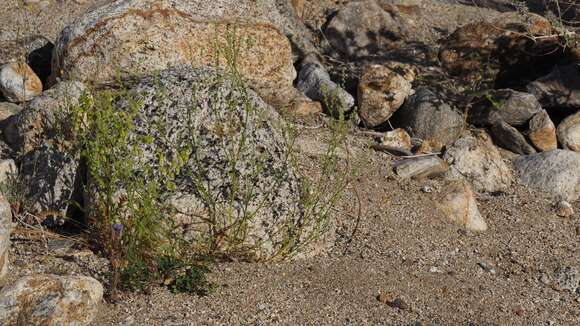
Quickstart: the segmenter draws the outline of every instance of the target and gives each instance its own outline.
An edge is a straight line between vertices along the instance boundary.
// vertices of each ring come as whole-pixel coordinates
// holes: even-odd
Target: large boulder
[[[409,97],[405,103],[393,116],[393,124],[398,127],[406,129],[412,137],[421,139],[427,141],[432,145],[433,149],[438,150],[442,147],[453,143],[460,135],[464,128],[465,122],[462,116],[446,103],[429,88],[422,87],[416,90],[415,94]]]
[[[395,42],[403,38],[408,32],[406,25],[406,21],[389,6],[380,4],[374,0],[365,0],[363,1],[354,1],[347,4],[332,18],[326,27],[325,34],[333,49],[338,51],[339,54],[354,58],[358,58],[380,54],[387,50]]]
[[[479,131],[471,135],[459,139],[445,151],[444,159],[450,164],[450,169],[447,177],[454,180],[460,180],[465,179],[471,183],[476,191],[487,192],[493,192],[506,191],[511,185],[513,181],[513,175],[511,167],[506,164],[497,148],[494,146],[489,136],[484,131]]]
[[[580,196],[580,154],[572,151],[556,149],[555,150],[527,156],[522,156],[515,161],[515,168],[522,183],[555,199],[561,199],[569,201],[576,201]]]
[[[218,244],[219,249],[254,248],[251,252],[258,259],[274,256],[283,250],[300,245],[310,226],[302,214],[300,179],[287,158],[288,145],[280,129],[280,116],[262,101],[254,92],[239,85],[212,69],[207,68],[193,69],[189,66],[181,66],[160,72],[157,76],[144,79],[130,91],[130,96],[136,97],[141,104],[138,117],[135,121],[136,130],[130,135],[131,141],[142,149],[139,163],[134,169],[150,169],[157,180],[162,180],[162,161],[171,162],[179,155],[184,167],[175,172],[172,182],[175,186],[164,190],[164,196],[175,209],[175,219],[186,238],[201,240],[211,239],[210,230],[226,229],[231,238],[225,237]],[[115,106],[122,110],[130,110],[131,102],[121,98]],[[138,141],[139,135],[144,135],[155,141],[145,143]],[[236,233],[234,242],[230,233]],[[90,190],[96,185],[89,185]]]
[[[0,287],[2,287],[4,279],[8,272],[9,261],[10,243],[10,235],[12,227],[12,213],[10,204],[1,193],[0,196]]]
[[[54,326],[65,325],[76,326],[89,325],[96,316],[103,297],[103,286],[96,280],[90,277],[78,276],[35,275],[22,278],[11,285],[3,288],[0,292],[0,324],[7,326],[27,325],[34,326]]]
[[[53,60],[53,80],[57,77],[93,82],[99,84],[115,84],[119,78],[140,78],[171,66],[189,64],[196,66],[218,65],[234,67],[267,102],[281,102],[277,97],[279,92],[292,87],[292,83],[296,76],[290,43],[281,30],[270,22],[269,16],[276,16],[277,8],[273,1],[256,2],[251,0],[186,1],[170,0],[119,0],[88,12],[62,31],[56,43]]]

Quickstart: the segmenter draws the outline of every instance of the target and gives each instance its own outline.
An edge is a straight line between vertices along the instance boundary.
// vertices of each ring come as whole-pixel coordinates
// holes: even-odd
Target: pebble
[[[574,210],[572,206],[569,202],[565,201],[561,201],[556,204],[556,213],[558,216],[567,218],[570,217],[574,215]]]

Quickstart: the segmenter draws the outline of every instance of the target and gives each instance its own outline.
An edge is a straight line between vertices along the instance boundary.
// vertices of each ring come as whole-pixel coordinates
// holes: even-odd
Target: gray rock
[[[556,128],[554,124],[545,110],[543,110],[538,113],[530,120],[528,133],[528,137],[533,145],[540,151],[546,151],[553,150],[557,148],[557,143]]]
[[[580,112],[578,112],[570,116],[569,116],[560,123],[557,128],[557,137],[561,144],[564,149],[568,149],[576,152],[580,152]]]
[[[337,110],[340,109],[346,112],[351,110],[355,103],[354,98],[346,91],[337,84],[332,81],[328,73],[320,63],[314,62],[309,62],[302,65],[297,82],[296,87],[312,100],[321,102],[327,111],[333,114],[337,113]]]
[[[580,272],[575,268],[571,266],[559,266],[554,273],[554,288],[560,291],[569,291],[574,294],[575,293],[580,295]]]
[[[548,197],[561,200],[574,201],[580,197],[580,154],[571,151],[559,149],[555,150],[518,158],[515,162],[515,168],[519,177],[523,184],[538,191],[542,192]]]
[[[555,66],[550,74],[536,80],[528,85],[527,90],[536,96],[542,104],[544,108],[557,108],[580,109],[580,79],[579,66],[575,64],[564,66]]]
[[[37,326],[41,325],[52,326],[65,325],[76,326],[89,325],[96,316],[103,297],[103,286],[96,280],[90,277],[78,276],[34,275],[22,278],[12,285],[3,288],[0,292],[0,324],[8,326],[24,325]]]
[[[491,130],[493,138],[496,143],[504,148],[509,150],[515,153],[524,155],[536,153],[536,150],[530,145],[522,134],[518,130],[511,126],[505,121],[498,121],[492,125]]]
[[[519,92],[509,89],[491,91],[488,95],[488,100],[482,105],[475,107],[470,113],[470,122],[485,126],[493,125],[498,117],[512,126],[520,126],[526,124],[534,115],[543,109],[534,95],[527,93]]]
[[[72,204],[73,196],[78,185],[77,177],[79,164],[76,156],[66,153],[51,145],[45,143],[22,157],[20,176],[24,181],[28,188],[29,193],[26,195],[34,205],[29,208],[34,213],[49,213],[55,218],[63,218],[67,216],[67,211]]]
[[[222,220],[212,223],[212,212],[221,216],[229,215],[232,219],[238,221],[248,217],[248,211],[253,211],[253,216],[245,222],[247,227],[237,247],[245,245],[253,249],[257,258],[271,257],[281,250],[291,232],[299,226],[307,235],[309,226],[304,221],[301,209],[299,176],[285,158],[286,144],[279,128],[279,115],[250,90],[234,85],[210,68],[194,69],[188,66],[181,66],[163,71],[157,77],[144,79],[130,91],[143,103],[140,109],[141,117],[135,121],[137,131],[130,136],[143,149],[142,160],[137,168],[138,172],[141,165],[152,169],[156,178],[159,171],[159,153],[165,153],[167,161],[181,152],[180,146],[191,146],[189,155],[184,158],[185,166],[174,179],[175,189],[163,192],[178,213],[173,217],[188,238],[205,239],[208,229],[224,227]],[[138,142],[137,135],[149,135],[155,140],[151,145]],[[127,101],[121,100],[115,105],[121,109],[129,107]],[[205,191],[212,194],[211,202],[203,195]],[[303,239],[298,234],[294,245],[299,245]],[[238,153],[238,159],[233,162],[232,153]],[[245,146],[239,148],[243,136]],[[238,179],[233,181],[231,175],[236,175]],[[247,197],[247,191],[251,191],[251,195]]]
[[[438,150],[442,147],[452,144],[460,135],[464,127],[465,122],[462,116],[440,98],[431,90],[422,86],[416,90],[415,94],[409,97],[405,103],[393,116],[393,124],[397,127],[406,129],[412,137],[421,139],[429,142],[434,150]]]
[[[2,194],[0,194],[0,288],[2,287],[4,279],[8,272],[9,261],[10,243],[10,234],[12,227],[12,212],[10,204]]]
[[[9,119],[3,129],[4,136],[9,145],[16,151],[24,154],[41,144],[45,139],[53,137],[59,130],[59,119],[65,116],[71,105],[77,104],[85,89],[84,85],[78,82],[62,82],[28,103],[27,108]]]
[[[509,165],[505,163],[499,151],[493,144],[489,136],[484,131],[477,131],[472,135],[458,139],[454,144],[447,148],[443,158],[450,166],[447,178],[454,180],[460,180],[464,179],[470,182],[476,191],[485,192],[491,192],[506,191],[511,185],[513,181],[513,174],[512,169]]]
[[[410,179],[412,178],[417,179],[428,178],[442,175],[446,173],[448,169],[448,165],[443,160],[436,156],[425,156],[427,157],[422,157],[406,159],[399,162],[395,165],[394,170],[399,177],[403,179]]]
[[[341,54],[354,58],[359,58],[379,54],[389,48],[389,45],[402,38],[408,33],[405,20],[393,10],[389,10],[389,6],[381,6],[374,0],[363,0],[365,1],[350,2],[343,7],[332,19],[328,24],[325,30],[325,35],[333,48]]]

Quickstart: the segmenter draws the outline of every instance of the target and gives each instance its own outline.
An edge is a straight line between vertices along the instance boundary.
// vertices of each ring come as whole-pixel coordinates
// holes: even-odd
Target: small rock
[[[403,149],[409,151],[410,151],[412,147],[412,143],[411,138],[408,133],[404,130],[399,128],[391,131],[385,132],[381,143],[386,146]]]
[[[550,74],[536,80],[528,85],[527,90],[538,98],[544,108],[561,108],[576,109],[580,108],[580,73],[576,64],[572,64],[565,66],[555,66]]]
[[[561,144],[564,149],[568,149],[576,152],[580,152],[580,111],[563,120],[558,126],[557,131],[557,137]]]
[[[511,187],[514,178],[511,166],[505,163],[499,151],[493,144],[490,138],[486,132],[481,130],[476,130],[470,135],[459,139],[447,149],[443,157],[446,162],[451,166],[446,176],[449,180],[459,180],[464,179],[470,182],[476,191],[485,192],[492,192],[505,191]]]
[[[466,229],[474,231],[486,231],[488,227],[487,224],[481,215],[477,206],[474,194],[467,183],[463,181],[453,181],[442,187],[443,191],[441,192],[436,200],[437,207],[445,214],[448,219],[457,224],[465,227]]]
[[[571,266],[561,266],[555,269],[553,286],[555,290],[562,291],[569,291],[572,293],[576,293],[580,288],[580,274],[577,269]]]
[[[439,273],[439,269],[435,266],[432,266],[429,270],[430,273]]]
[[[402,76],[383,65],[370,65],[365,68],[359,82],[358,91],[358,112],[364,125],[369,128],[372,128],[380,125],[387,121],[393,114],[397,110],[402,106],[405,100],[412,92],[412,84]]]
[[[531,94],[516,91],[509,89],[492,90],[487,94],[486,99],[482,104],[474,107],[470,112],[470,122],[483,126],[492,125],[496,122],[495,119],[498,118],[513,126],[520,126],[525,124],[536,114],[542,110],[541,106],[535,96]]]
[[[103,286],[96,280],[90,277],[76,276],[36,275],[21,278],[12,285],[4,288],[0,291],[0,325],[45,325],[49,326],[68,325],[89,325],[96,317],[103,295]]]
[[[533,154],[537,152],[532,146],[528,144],[524,136],[515,128],[511,126],[505,121],[498,121],[492,125],[491,129],[493,136],[495,142],[499,145],[515,153],[524,155]]]
[[[421,190],[424,193],[432,193],[434,189],[432,189],[434,188],[428,185],[426,185],[422,187]]]
[[[12,227],[12,213],[10,203],[6,200],[2,194],[0,194],[0,287],[3,285],[3,281],[8,272],[9,261],[10,243],[10,235]]]
[[[405,128],[413,138],[418,138],[429,142],[433,150],[438,151],[443,147],[453,143],[460,135],[464,128],[465,121],[462,116],[440,98],[430,88],[421,87],[416,90],[415,94],[410,96],[405,103],[393,116],[392,122],[396,127]]]
[[[548,197],[560,200],[575,201],[580,197],[580,154],[572,151],[556,149],[551,151],[541,153],[528,156],[523,156],[515,160],[514,165],[520,179],[523,184],[536,190],[545,193]]]
[[[395,298],[395,299],[389,302],[386,304],[393,308],[397,308],[403,310],[408,310],[409,308],[409,306],[403,299],[399,298]]]
[[[566,218],[570,217],[574,215],[574,210],[572,206],[569,202],[565,201],[559,201],[556,205],[556,214],[561,217],[566,217]]]
[[[443,160],[436,156],[425,156],[427,157],[422,157],[406,159],[396,163],[395,170],[396,174],[403,179],[409,179],[413,178],[416,179],[427,178],[442,175],[448,170],[448,165]]]
[[[337,84],[332,81],[329,74],[319,62],[314,61],[303,64],[299,73],[296,87],[312,100],[320,102],[329,113],[333,114],[337,114],[339,109],[346,112],[351,110],[355,103],[354,98],[346,91]]]
[[[41,81],[31,68],[26,63],[10,63],[0,67],[0,91],[8,101],[16,103],[28,101],[41,94],[43,89]]]
[[[557,143],[556,128],[554,124],[545,110],[541,110],[530,120],[528,137],[534,146],[540,151],[547,151],[552,150],[557,148]]]

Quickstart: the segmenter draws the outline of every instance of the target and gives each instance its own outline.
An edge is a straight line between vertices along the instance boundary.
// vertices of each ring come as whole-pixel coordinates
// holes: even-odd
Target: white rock
[[[548,197],[561,200],[574,201],[580,197],[580,154],[572,151],[557,149],[532,155],[519,157],[514,163],[515,169],[522,183],[538,191],[542,192]]]
[[[6,182],[9,176],[12,175],[16,175],[18,171],[15,163],[14,160],[10,159],[6,159],[4,160],[0,160],[0,183]]]
[[[450,167],[447,177],[452,180],[459,180],[464,179],[470,182],[476,191],[489,192],[505,191],[511,186],[513,179],[513,173],[512,168],[503,160],[499,151],[493,144],[489,136],[483,131],[475,131],[473,135],[461,138],[454,143],[445,153],[444,158]]]
[[[74,326],[89,325],[96,316],[103,296],[103,287],[98,281],[90,277],[76,276],[36,275],[19,279],[15,284],[3,288],[0,292],[0,325],[13,325]]]
[[[21,102],[28,101],[42,93],[43,86],[39,78],[27,64],[23,63],[9,63],[0,67],[0,91],[9,102]]]

